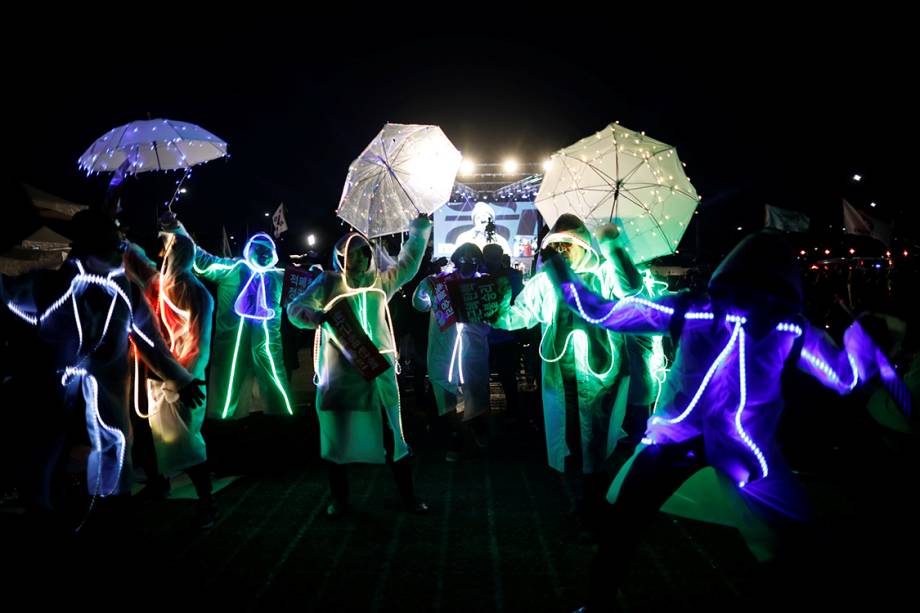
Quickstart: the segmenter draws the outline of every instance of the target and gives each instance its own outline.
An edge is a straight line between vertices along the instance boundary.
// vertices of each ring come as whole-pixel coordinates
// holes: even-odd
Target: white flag
[[[845,198],[843,201],[843,209],[844,223],[847,233],[851,234],[871,236],[886,245],[890,245],[891,235],[891,225],[874,218],[852,206]]]
[[[273,233],[276,239],[284,232],[288,230],[288,226],[284,214],[284,206],[282,202],[273,215],[272,219],[274,227]]]
[[[221,257],[228,258],[232,257],[232,252],[229,241],[225,226],[222,226],[222,234]]]
[[[766,212],[765,221],[765,227],[778,229],[783,231],[792,232],[807,232],[809,225],[809,218],[802,213],[769,205],[765,205]]]

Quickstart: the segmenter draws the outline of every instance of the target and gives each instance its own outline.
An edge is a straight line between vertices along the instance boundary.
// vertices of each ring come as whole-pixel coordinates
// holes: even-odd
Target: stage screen
[[[511,256],[512,261],[531,260],[538,250],[537,239],[540,221],[539,215],[532,201],[512,202],[489,202],[451,202],[439,208],[434,215],[434,257],[450,257],[456,247],[465,242],[473,242],[481,248],[489,242],[485,227],[490,219],[494,219],[495,231],[492,241],[500,245],[505,253]]]

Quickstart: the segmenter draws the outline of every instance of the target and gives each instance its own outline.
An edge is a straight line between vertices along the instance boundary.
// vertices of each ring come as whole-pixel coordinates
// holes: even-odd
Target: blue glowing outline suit
[[[70,410],[83,409],[91,448],[87,463],[87,484],[90,495],[104,496],[129,493],[132,480],[129,375],[129,352],[132,342],[148,366],[175,392],[193,380],[188,372],[174,359],[159,332],[154,317],[137,287],[128,281],[123,268],[116,268],[92,256],[82,260],[71,256],[58,271],[40,271],[10,278],[0,278],[0,300],[11,312],[36,329],[39,340],[53,356],[63,393],[65,407]]]
[[[275,244],[266,233],[257,233],[247,240],[242,258],[223,258],[211,255],[196,245],[193,269],[195,273],[217,285],[217,301],[208,392],[207,414],[209,418],[232,419],[244,417],[254,409],[251,390],[254,378],[267,414],[293,414],[287,377],[283,361],[281,331],[282,308],[280,304],[285,270],[274,267],[278,260]],[[253,249],[258,243],[271,251],[271,260],[266,265],[258,262]],[[188,236],[181,224],[176,232]]]

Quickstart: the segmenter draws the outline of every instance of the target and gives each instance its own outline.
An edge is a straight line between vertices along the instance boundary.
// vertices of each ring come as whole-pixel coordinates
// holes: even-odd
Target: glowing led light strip
[[[671,419],[666,419],[656,416],[652,418],[651,423],[656,424],[662,423],[671,425],[679,423],[685,419],[693,410],[698,402],[715,372],[720,366],[734,346],[735,343],[741,330],[741,322],[736,322],[731,338],[710,367],[693,398],[685,410],[678,417]]]
[[[827,380],[841,389],[848,392],[854,389],[858,382],[858,368],[854,357],[848,353],[847,356],[852,372],[853,379],[849,384],[842,382],[839,377],[825,361],[803,348],[801,353],[804,358],[826,376]]]
[[[62,386],[66,386],[72,378],[81,378],[81,385],[86,405],[86,411],[94,419],[86,421],[92,424],[89,434],[93,449],[98,455],[98,467],[94,495],[109,495],[117,491],[124,463],[126,444],[124,434],[119,430],[110,426],[103,421],[98,408],[98,387],[95,377],[82,368],[74,367],[65,367],[61,382]],[[111,437],[118,452],[118,461],[116,467],[114,484],[108,488],[101,488],[102,474],[102,466],[101,457],[103,452],[102,443],[102,434],[100,430],[105,431]]]
[[[290,403],[278,377],[273,359],[269,347],[269,342],[270,338],[267,323],[263,320],[262,325],[265,335],[265,351],[270,363],[272,371],[274,382],[284,400],[287,410],[290,415],[294,415]]]
[[[230,376],[228,384],[225,406],[222,415],[222,419],[225,419],[231,402],[231,396],[233,388],[233,383],[241,337],[245,320],[241,317],[233,355]]]
[[[735,416],[735,426],[738,433],[742,440],[751,450],[757,459],[760,465],[763,479],[769,475],[769,469],[764,455],[760,449],[753,440],[746,432],[743,427],[741,417],[746,404],[747,396],[746,379],[745,333],[742,327],[740,332],[739,341],[740,396],[739,407]],[[741,480],[738,487],[744,487],[747,483]]]
[[[455,363],[457,363],[458,349],[459,349],[460,358],[459,363],[459,381],[460,385],[464,385],[464,380],[462,368],[462,363],[463,343],[462,339],[463,325],[462,323],[457,323],[457,334],[455,340],[449,367],[448,382],[452,383],[452,379]]]
[[[206,274],[214,270],[231,270],[245,263],[243,260],[238,260],[233,265],[229,265],[218,263],[213,263],[203,269],[198,267],[197,264],[193,264],[193,269],[197,274],[202,275]]]
[[[351,241],[359,236],[353,232],[347,238],[342,251],[335,249],[335,255],[342,257],[344,263],[341,277],[347,291],[330,300],[323,308],[324,313],[328,312],[335,303],[342,299],[373,291],[383,295],[384,315],[391,341],[395,345],[395,336],[392,325],[392,319],[389,308],[386,294],[382,289],[371,286],[358,288],[352,288],[349,284],[347,278],[347,255]],[[396,388],[398,425],[400,437],[404,439],[401,418],[401,399],[397,384]],[[377,349],[382,354],[392,353],[394,357],[394,371],[398,374],[400,373],[399,358],[397,349],[383,350]],[[319,352],[318,348],[321,344],[321,335],[314,335],[314,361]],[[362,314],[366,322],[366,297]],[[335,341],[335,336],[329,335],[330,341]]]
[[[633,297],[627,297],[617,301],[603,317],[599,318],[591,318],[585,311],[581,302],[578,291],[574,284],[568,283],[570,293],[574,299],[579,313],[583,319],[589,323],[596,325],[601,324],[613,315],[617,308],[626,303],[635,303],[658,311],[668,315],[673,315],[674,309],[670,307],[659,305],[653,302],[643,298]]]

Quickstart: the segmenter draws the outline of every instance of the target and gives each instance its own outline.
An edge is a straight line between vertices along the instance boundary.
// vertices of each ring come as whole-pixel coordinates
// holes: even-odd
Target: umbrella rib
[[[166,141],[172,143],[176,148],[180,156],[180,160],[184,163],[185,154],[182,153],[178,145],[178,141],[182,140],[182,138],[175,126],[172,125],[168,119],[164,119],[164,123],[173,130],[177,139],[172,141]]]
[[[625,191],[621,190],[621,192],[625,198],[629,200],[648,213],[651,214],[650,208],[644,204],[639,200],[635,198],[629,193]]]
[[[673,251],[674,245],[663,230],[660,223],[655,216],[651,213],[649,209],[640,202],[636,200],[628,193],[624,193],[624,197],[631,201],[635,204],[644,209],[648,213],[656,228],[664,239],[669,249]]]
[[[131,124],[125,124],[127,125],[123,126],[122,133],[119,137],[118,141],[115,146],[114,150],[119,150],[121,145],[121,141],[123,140],[125,134],[126,134],[128,127]]]
[[[387,166],[387,176],[390,176],[402,190],[405,194],[410,203],[415,209],[417,213],[421,214],[421,212],[415,204],[412,198],[406,189],[395,175],[395,171],[390,162],[389,156],[387,153],[385,145],[385,139],[381,139],[381,147],[384,154],[386,166]],[[406,144],[406,139],[399,146],[396,152],[398,154]]]
[[[624,191],[632,192],[641,189],[658,188],[664,190],[672,191],[673,193],[682,195],[694,200],[698,197],[679,188],[673,188],[673,191],[671,187],[664,184],[631,184],[637,187],[633,187]]]
[[[157,161],[158,166],[158,170],[163,170],[162,165],[158,151],[158,147],[156,139],[155,141],[154,139],[153,144],[154,150]]]
[[[599,201],[597,205],[590,209],[585,217],[590,218],[593,214],[596,211],[603,205],[611,198],[614,193],[608,190],[604,190],[606,191],[606,195]]]

